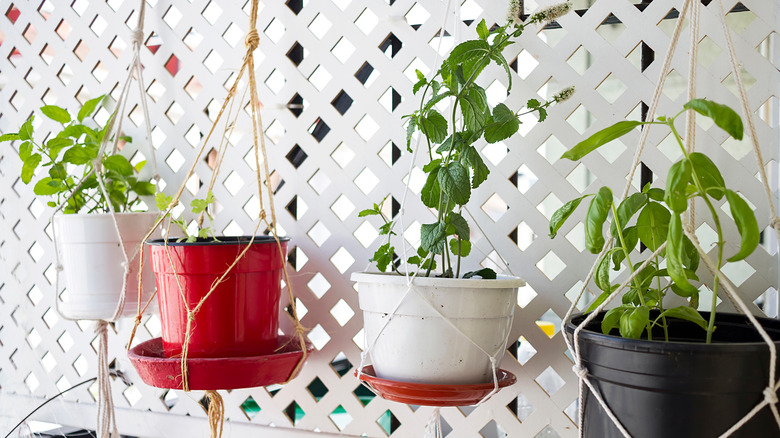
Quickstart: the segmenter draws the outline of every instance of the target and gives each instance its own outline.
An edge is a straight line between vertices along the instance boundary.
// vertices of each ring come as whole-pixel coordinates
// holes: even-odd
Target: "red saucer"
[[[303,354],[297,337],[279,338],[279,345],[283,346],[278,352],[257,356],[220,358],[188,358],[189,389],[194,390],[226,390],[255,387],[281,383],[295,377],[292,373]],[[128,353],[128,357],[143,381],[148,385],[160,388],[182,389],[181,362],[179,358],[164,357],[162,339],[158,337],[142,343],[132,348]],[[308,353],[313,352],[313,345],[307,342],[306,347]]]
[[[359,379],[369,386],[380,396],[385,399],[411,405],[434,406],[442,407],[475,405],[479,402],[494,389],[494,382],[479,384],[455,385],[439,384],[423,384],[389,380],[376,377],[373,366],[369,365],[364,367]],[[497,374],[499,389],[515,384],[517,380],[515,375],[503,369],[498,369]]]

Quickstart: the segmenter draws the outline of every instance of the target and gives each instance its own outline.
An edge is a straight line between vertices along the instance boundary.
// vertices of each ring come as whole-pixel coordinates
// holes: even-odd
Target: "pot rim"
[[[84,213],[66,214],[61,212],[54,215],[54,220],[73,220],[77,219],[88,220],[95,220],[109,218],[113,215],[110,213]],[[158,216],[162,213],[158,211],[145,211],[143,212],[119,212],[113,213],[117,216],[122,217],[145,216],[153,215]]]
[[[580,333],[580,340],[585,339],[591,343],[612,348],[642,352],[675,351],[702,352],[723,351],[741,351],[763,349],[768,349],[768,344],[763,341],[731,342],[722,341],[709,344],[703,342],[654,340],[640,339],[630,339],[614,335],[609,335],[583,327]],[[718,312],[716,316],[716,327],[719,320],[721,326],[726,325],[747,327],[755,330],[745,315],[731,312]],[[565,326],[566,336],[572,336],[577,326],[572,321],[577,318],[583,318],[587,314],[583,312],[572,315],[566,322]],[[764,324],[764,328],[769,332],[780,332],[780,321],[766,317],[756,316],[760,323],[774,323],[778,327],[770,327]],[[774,344],[780,346],[780,338],[774,340]],[[700,312],[707,318],[710,312]],[[602,310],[601,315],[607,312]]]
[[[467,279],[461,278],[415,277],[413,280],[414,284],[421,286],[430,286],[456,288],[490,289],[503,288],[518,288],[526,285],[525,279],[518,277],[503,275],[498,275],[496,279],[471,278]],[[399,275],[391,273],[373,272],[352,272],[350,279],[355,282],[378,284],[384,284],[407,285],[407,277],[403,275]]]
[[[211,240],[214,238],[200,238],[195,242],[178,242],[174,240],[169,240],[166,246],[217,246],[240,245],[246,245],[253,236],[245,235],[243,236],[222,236],[218,237],[219,241]],[[261,235],[254,237],[253,245],[260,244],[266,244],[275,243],[276,239],[272,236]],[[165,246],[166,238],[158,238],[160,239],[147,240],[144,245],[153,246]],[[290,241],[290,237],[278,237],[280,243]]]

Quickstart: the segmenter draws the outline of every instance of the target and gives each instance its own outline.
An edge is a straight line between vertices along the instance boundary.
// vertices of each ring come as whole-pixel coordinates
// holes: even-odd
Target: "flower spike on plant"
[[[461,277],[461,258],[468,256],[471,250],[470,226],[461,213],[472,192],[486,180],[490,171],[476,147],[479,141],[494,143],[508,139],[518,131],[522,116],[535,112],[540,122],[546,119],[548,106],[568,99],[574,92],[573,87],[566,88],[545,102],[533,99],[528,100],[524,107],[513,109],[502,103],[490,107],[485,90],[477,82],[486,66],[494,63],[503,68],[506,74],[508,92],[512,87],[512,72],[503,52],[530,24],[546,24],[571,10],[571,4],[567,2],[547,8],[530,16],[525,23],[520,21],[520,9],[517,0],[510,3],[510,16],[506,24],[489,29],[484,19],[475,26],[478,38],[457,44],[430,80],[418,70],[413,92],[421,98],[417,111],[403,117],[407,122],[407,151],[412,152],[412,138],[418,130],[425,140],[421,146],[429,158],[423,169],[427,176],[421,195],[422,204],[434,210],[437,216],[435,222],[421,225],[421,244],[416,253],[405,262],[415,265],[427,275],[438,266],[434,257],[440,257],[440,269],[444,277]],[[391,244],[394,223],[381,211],[384,200],[371,208],[360,212],[359,217],[375,215],[383,220],[379,235],[387,236],[384,244],[379,247],[372,258],[382,273],[390,268],[397,272],[400,263]],[[466,278],[476,275],[494,279],[496,275],[490,268],[463,274]],[[448,104],[446,115],[438,112]]]

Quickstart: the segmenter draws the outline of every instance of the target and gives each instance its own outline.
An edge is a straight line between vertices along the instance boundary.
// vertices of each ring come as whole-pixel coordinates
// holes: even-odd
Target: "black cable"
[[[17,424],[12,428],[4,438],[9,438],[14,431],[23,424],[33,415],[44,406],[58,397],[66,393],[71,390],[83,385],[97,380],[97,376],[77,384],[63,391],[48,399],[38,406],[31,412],[26,416]]]

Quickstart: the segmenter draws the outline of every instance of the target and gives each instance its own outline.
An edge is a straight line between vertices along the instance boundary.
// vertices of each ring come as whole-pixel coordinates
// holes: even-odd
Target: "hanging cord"
[[[97,429],[98,437],[105,437],[118,438],[120,437],[117,427],[109,374],[108,347],[108,329],[109,323],[104,320],[97,320],[95,330],[99,337],[98,362],[98,416]]]
[[[252,123],[253,141],[260,212],[250,240],[221,276],[217,278],[196,305],[191,309],[184,297],[184,289],[174,268],[173,272],[187,315],[186,330],[180,359],[182,376],[182,388],[189,392],[188,354],[195,316],[211,295],[227,277],[252,246],[261,224],[265,224],[272,232],[282,263],[284,277],[289,295],[290,305],[295,323],[295,331],[302,354],[294,370],[287,379],[286,383],[296,375],[305,362],[308,356],[304,334],[306,330],[299,322],[293,288],[288,271],[285,257],[276,227],[277,222],[274,205],[273,191],[261,116],[258,110],[260,105],[257,91],[253,53],[259,44],[259,37],[256,27],[259,6],[257,0],[252,0],[249,30],[245,39],[247,49],[241,68],[234,81],[212,126],[179,189],[164,213],[156,222],[143,240],[146,241],[179,202],[182,194],[223,114],[228,108],[228,118],[239,83],[245,72],[248,74]],[[210,396],[211,403],[208,413],[212,437],[220,436],[224,419],[224,411],[219,394],[212,392]],[[227,144],[225,138],[235,124],[235,120],[231,123],[226,122],[222,134],[221,150],[213,172],[218,174]],[[132,344],[133,337],[142,319],[143,313],[150,304],[153,297],[152,296],[142,308],[140,298],[138,309],[128,347]],[[267,217],[263,189],[264,184],[267,192],[271,221]],[[167,233],[164,246],[167,257],[171,260],[171,256]],[[139,299],[142,280],[139,273]],[[217,178],[212,176],[211,188]],[[237,119],[240,109],[240,105],[234,117]],[[144,259],[142,254],[140,260],[142,269]],[[262,153],[263,167],[259,166]]]
[[[442,438],[443,435],[441,421],[441,407],[435,407],[432,412],[426,425],[425,429],[424,438]]]
[[[564,340],[567,346],[575,355],[575,364],[572,369],[579,378],[578,413],[578,423],[579,437],[583,438],[584,408],[584,385],[588,386],[594,396],[624,437],[630,438],[630,435],[619,421],[596,389],[589,380],[587,370],[583,367],[579,347],[579,336],[581,329],[589,323],[628,283],[624,282],[623,287],[619,287],[600,305],[598,309],[590,313],[574,332],[573,343],[564,335]],[[685,0],[683,7],[675,27],[652,98],[647,115],[645,120],[653,120],[671,62],[691,3],[698,0]],[[561,331],[565,330],[565,325],[569,320],[585,292],[594,274],[599,261],[614,241],[610,235],[601,252],[592,266],[578,295],[569,308],[561,323]],[[634,174],[640,163],[640,159],[648,137],[651,124],[647,125],[641,132],[638,144],[623,193],[621,199],[625,199],[631,187]],[[646,266],[647,260],[643,267],[635,271],[630,280]],[[665,243],[656,251],[657,255],[665,247]],[[648,261],[655,257],[651,256]]]
[[[210,390],[205,392],[208,402],[208,419],[210,427],[210,438],[222,438],[225,412],[223,399],[217,391]]]

